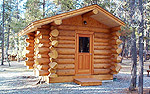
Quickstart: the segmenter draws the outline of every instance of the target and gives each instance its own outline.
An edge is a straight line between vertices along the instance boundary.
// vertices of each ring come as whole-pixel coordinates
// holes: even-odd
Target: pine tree
[[[139,29],[138,29],[140,34],[142,35],[140,36],[139,37],[139,75],[138,77],[139,79],[138,85],[139,89],[138,87],[139,94],[143,94],[143,64],[144,66],[143,61],[143,54],[144,42],[143,38],[144,34],[144,29],[143,31],[144,26],[143,11],[143,0],[139,0],[139,8],[140,16],[139,14],[140,18],[139,20],[140,26],[139,24]]]
[[[40,19],[44,16],[42,16],[42,11],[40,9],[41,5],[42,5],[40,1],[41,0],[27,0],[26,4],[25,5],[26,12],[25,15],[27,25],[33,21],[35,21]]]
[[[4,65],[4,22],[5,10],[5,1],[3,0],[3,12],[2,23],[3,21],[2,25],[3,23],[2,30],[2,42],[1,46],[2,50],[2,58],[1,65]]]
[[[134,19],[133,18],[134,14],[135,10],[134,12],[135,6],[135,0],[130,0],[130,5],[129,3],[130,9],[130,14],[129,12],[131,22],[130,23],[132,27],[132,31],[133,29],[131,38],[132,42],[132,49],[131,47],[132,51],[132,55],[130,56],[132,56],[131,61],[132,65],[131,70],[131,80],[129,89],[130,91],[135,90],[136,86],[136,80],[137,76],[136,71],[137,73],[137,66],[136,68],[137,64],[137,58],[136,43],[136,38],[135,31],[135,27],[133,27],[134,25],[133,21]]]

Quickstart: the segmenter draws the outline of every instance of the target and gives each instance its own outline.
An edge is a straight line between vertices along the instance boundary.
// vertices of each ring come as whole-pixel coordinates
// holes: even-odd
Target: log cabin
[[[122,42],[118,37],[122,34],[118,32],[125,23],[104,9],[97,5],[93,5],[75,10],[57,15],[39,20],[31,23],[23,31],[19,32],[19,36],[28,35],[28,37],[26,40],[29,44],[25,49],[30,51],[25,55],[28,59],[24,62],[29,69],[33,69],[35,75],[43,78],[46,82],[50,83],[65,82],[73,82],[74,79],[79,78],[93,78],[101,80],[113,80],[113,75],[118,73],[121,67],[120,63],[121,59],[118,55],[120,54],[122,49],[118,47]]]

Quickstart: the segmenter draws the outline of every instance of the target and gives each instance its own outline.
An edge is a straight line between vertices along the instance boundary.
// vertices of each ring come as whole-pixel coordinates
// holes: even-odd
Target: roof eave
[[[125,23],[115,16],[110,13],[106,10],[102,8],[97,5],[93,5],[79,9],[64,13],[50,17],[40,20],[33,22],[29,25],[23,30],[18,34],[19,36],[24,35],[26,34],[34,31],[37,30],[38,27],[42,25],[50,23],[57,19],[64,19],[78,15],[79,15],[92,10],[96,8],[100,10],[98,11],[100,11],[106,14],[106,16],[107,16],[111,19],[113,19],[116,23],[117,21],[118,25],[123,26],[125,25]]]

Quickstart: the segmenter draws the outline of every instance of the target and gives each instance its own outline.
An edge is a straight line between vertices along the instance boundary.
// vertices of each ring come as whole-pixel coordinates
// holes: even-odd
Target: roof
[[[88,12],[93,10],[96,9],[98,10],[98,14],[90,16],[91,17],[100,22],[101,23],[105,24],[106,25],[111,28],[113,27],[122,26],[126,24],[121,20],[115,16],[113,15],[109,12],[104,9],[98,5],[93,5],[85,7],[79,9],[64,13],[50,17],[35,21],[30,24],[20,32],[19,31],[19,36],[22,35],[26,35],[28,33],[35,31],[39,26],[51,23],[55,21],[56,20],[63,19],[61,20],[69,18],[74,16],[81,15]]]

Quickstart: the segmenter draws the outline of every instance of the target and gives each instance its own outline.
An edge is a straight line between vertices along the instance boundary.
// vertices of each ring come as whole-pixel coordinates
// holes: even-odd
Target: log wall
[[[26,50],[30,51],[28,52],[30,53],[26,53],[27,60],[25,61],[25,65],[26,65],[28,69],[33,69],[34,67],[33,68],[34,62],[34,57],[33,59],[34,55],[34,40],[35,36],[34,33],[28,33],[28,39],[27,37],[26,42],[28,43],[28,47],[27,45]]]
[[[61,29],[59,28],[54,26],[53,25],[51,29],[53,30],[54,28],[55,27],[55,30],[56,28],[59,32],[59,36],[57,37],[58,43],[57,47],[55,47],[56,51],[58,52],[58,56],[56,60],[54,61],[58,63],[56,74],[59,76],[65,76],[69,75],[67,76],[75,75],[75,30],[67,30],[67,28],[63,29],[61,27]]]
[[[121,63],[121,57],[118,55],[121,53],[122,49],[117,47],[123,42],[119,39],[119,37],[121,34],[116,30],[112,30],[111,35],[111,41],[109,42],[111,46],[111,54],[112,52],[111,56],[111,60],[110,58],[111,62],[111,67],[110,68],[111,72],[109,73],[114,74],[116,74],[120,71],[121,67],[120,61]]]
[[[38,76],[45,76],[49,75],[49,73],[48,69],[50,68],[49,65],[50,61],[49,57],[50,58],[48,54],[49,54],[50,50],[49,48],[50,44],[49,46],[50,41],[49,38],[50,28],[49,30],[50,26],[45,27],[47,26],[39,28],[37,28],[39,29],[35,31],[34,46],[34,56],[35,54],[34,59],[34,64],[35,62],[34,67],[35,75]]]
[[[109,33],[95,32],[94,35],[94,66],[93,64],[94,69],[93,74],[110,74],[111,60],[110,61],[111,55],[111,45],[109,43],[111,35]]]

